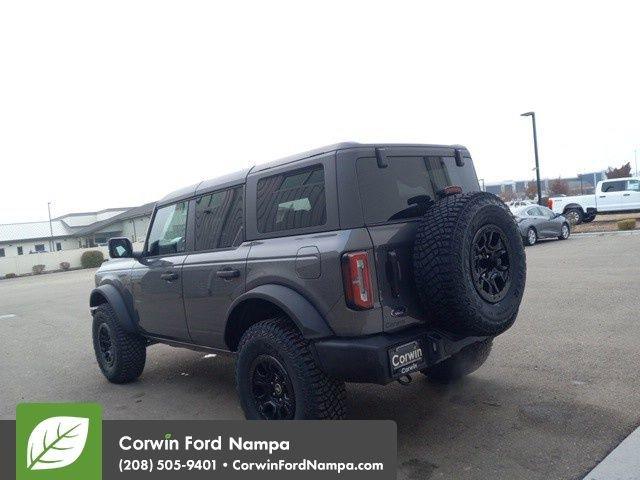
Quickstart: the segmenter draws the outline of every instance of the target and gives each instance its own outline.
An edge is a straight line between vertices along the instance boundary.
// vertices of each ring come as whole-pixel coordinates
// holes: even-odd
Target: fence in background
[[[71,268],[76,268],[81,267],[80,259],[82,254],[86,251],[91,250],[98,250],[102,251],[105,257],[108,258],[108,247],[100,247],[68,250],[64,250],[53,252],[47,252],[21,255],[13,257],[6,257],[0,258],[0,279],[7,274],[12,273],[18,275],[31,274],[33,265],[45,265],[45,271],[61,270],[60,263],[64,262],[68,262]]]

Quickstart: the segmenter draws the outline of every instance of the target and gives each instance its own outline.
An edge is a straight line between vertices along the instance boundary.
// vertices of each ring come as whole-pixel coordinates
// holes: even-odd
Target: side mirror
[[[134,258],[133,248],[131,242],[128,238],[122,237],[118,237],[109,239],[108,244],[109,253],[110,257],[114,259],[123,258]]]

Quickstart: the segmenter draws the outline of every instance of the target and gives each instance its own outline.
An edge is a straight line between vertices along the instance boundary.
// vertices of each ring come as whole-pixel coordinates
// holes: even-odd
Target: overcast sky
[[[53,215],[146,203],[185,185],[279,157],[339,141],[381,142],[462,143],[471,150],[479,177],[491,180],[534,178],[531,121],[518,115],[531,109],[537,112],[542,176],[569,176],[634,160],[634,149],[640,148],[640,24],[635,2],[599,2],[601,9],[583,2],[454,2],[296,1],[218,2],[110,1],[0,2],[0,223],[47,219],[47,201],[52,201]]]

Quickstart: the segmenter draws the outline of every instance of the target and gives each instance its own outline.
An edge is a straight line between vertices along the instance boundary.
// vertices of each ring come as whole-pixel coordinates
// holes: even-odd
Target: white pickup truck
[[[640,211],[640,178],[628,177],[599,181],[595,190],[595,194],[591,195],[552,197],[548,199],[547,206],[556,213],[561,214],[574,224],[592,221],[598,213],[616,213]]]

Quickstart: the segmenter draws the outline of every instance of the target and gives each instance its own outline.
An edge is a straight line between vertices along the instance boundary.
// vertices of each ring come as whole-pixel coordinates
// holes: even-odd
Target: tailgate
[[[377,277],[383,311],[383,327],[386,332],[424,321],[426,317],[419,300],[413,275],[413,243],[420,219],[432,201],[437,201],[439,191],[450,185],[459,185],[465,192],[480,190],[471,160],[458,165],[453,155],[431,154],[428,149],[420,150],[385,148],[384,159],[369,157],[358,158],[356,164],[358,186],[365,222],[373,243]]]
[[[418,223],[413,221],[368,227],[374,247],[374,253],[380,298],[383,309],[383,330],[389,331],[404,327],[424,320],[413,278],[412,256],[413,246],[413,241]]]

